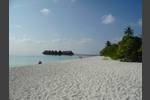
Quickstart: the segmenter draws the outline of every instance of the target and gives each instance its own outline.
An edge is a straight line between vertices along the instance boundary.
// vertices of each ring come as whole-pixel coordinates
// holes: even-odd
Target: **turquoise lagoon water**
[[[31,56],[22,56],[18,55],[20,56],[16,55],[18,56],[14,55],[10,55],[9,58],[9,67],[14,67],[27,65],[38,64],[39,61],[42,61],[44,63],[56,61],[68,60],[73,59],[77,59],[80,57],[76,56],[57,56],[45,55]]]

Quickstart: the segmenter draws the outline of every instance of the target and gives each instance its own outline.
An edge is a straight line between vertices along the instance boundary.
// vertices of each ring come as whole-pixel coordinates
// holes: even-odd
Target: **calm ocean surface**
[[[39,61],[42,61],[44,63],[49,62],[66,60],[74,59],[78,59],[80,57],[76,56],[55,56],[47,55],[33,56],[22,56],[10,55],[9,58],[9,67],[14,67],[26,65],[38,64]]]

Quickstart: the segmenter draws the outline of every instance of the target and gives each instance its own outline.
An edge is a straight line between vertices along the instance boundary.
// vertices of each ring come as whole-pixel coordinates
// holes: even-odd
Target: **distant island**
[[[47,55],[59,55],[59,56],[63,55],[67,55],[71,56],[75,54],[71,51],[62,51],[58,50],[60,51],[54,50],[46,50],[42,52],[42,54]]]

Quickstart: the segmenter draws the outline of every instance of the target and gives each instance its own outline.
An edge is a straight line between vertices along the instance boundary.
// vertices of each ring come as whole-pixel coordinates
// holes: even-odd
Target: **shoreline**
[[[88,58],[88,57],[96,57],[96,56],[89,56],[89,55],[74,55],[73,57],[75,57],[76,58],[66,59],[65,58],[64,59],[63,58],[59,60],[49,60],[49,61],[45,61],[46,60],[41,59],[31,63],[31,64],[11,64],[9,65],[9,68],[14,68],[14,67],[31,66],[31,65],[35,65],[38,64],[39,61],[42,61],[42,63],[57,63],[57,62],[61,62],[61,61],[70,61],[70,60],[76,60],[76,59]],[[44,57],[44,56],[50,56],[50,57],[53,57],[53,56],[50,55],[37,55],[37,57],[41,57],[42,56]],[[27,56],[27,57],[36,57],[36,56]],[[54,57],[61,57],[61,56],[54,56]],[[68,57],[67,55],[66,57]],[[62,56],[65,57],[65,56]],[[22,56],[21,56],[22,57]],[[23,56],[24,57],[24,56]],[[26,56],[25,57],[26,57]],[[69,56],[70,57],[70,56]],[[72,56],[71,56],[72,57]],[[29,58],[28,59],[29,59]]]
[[[80,55],[82,56],[78,55],[73,55],[78,57],[79,58],[71,59],[60,60],[52,61],[42,61],[41,59],[42,63],[42,64],[49,63],[56,63],[60,62],[69,61],[81,59],[90,58],[95,57],[99,57],[103,60],[108,60],[115,61],[119,61],[120,62],[119,60],[114,60],[109,57],[102,56],[94,55],[90,56],[92,55],[88,56],[90,55]],[[13,68],[18,67],[28,66],[37,65],[38,64],[38,60],[36,63],[32,64],[18,65],[13,66],[15,65],[9,65],[9,68]],[[123,63],[143,63],[141,62],[122,62]],[[46,54],[46,56],[47,56],[47,55]],[[14,67],[11,67],[12,66]]]
[[[122,99],[134,100],[132,99],[142,100],[142,63],[138,63],[122,62],[106,59],[104,61],[103,57],[98,56],[96,57],[91,57],[80,59],[73,59],[64,61],[54,62],[24,66],[20,67],[16,67],[10,68],[9,73],[9,90],[10,100],[16,99],[27,100],[67,100],[78,99],[83,100],[88,99],[92,100],[103,99],[108,99],[108,98],[116,100],[124,100]]]
[[[74,55],[76,56],[59,56],[45,55],[33,55],[35,56],[29,55],[24,55],[26,56],[22,55],[17,56],[19,55],[10,55],[9,58],[10,62],[9,60],[9,68],[22,66],[26,66],[38,64],[39,61],[42,61],[44,63],[57,62],[62,61],[75,59],[79,59],[81,57]]]

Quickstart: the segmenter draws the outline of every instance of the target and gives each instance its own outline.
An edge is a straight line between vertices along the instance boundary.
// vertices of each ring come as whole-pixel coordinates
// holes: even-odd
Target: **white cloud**
[[[15,27],[20,29],[23,28],[22,25],[15,25]]]
[[[20,37],[10,37],[9,40],[9,54],[20,54],[18,55],[22,54],[20,55],[25,54],[40,54],[44,48],[48,47],[48,43],[45,41],[40,41],[39,39],[39,41],[31,39],[31,38],[26,36],[25,34],[24,36]]]
[[[19,38],[17,37],[11,37],[9,38],[11,42],[22,43],[20,44],[25,43],[29,43],[33,42],[32,39],[31,39],[25,35],[23,35],[23,36]]]
[[[60,1],[58,0],[51,0],[55,3],[58,3]]]
[[[55,3],[56,3],[60,0],[51,0]]]
[[[132,22],[128,25],[132,27],[137,26],[137,23],[134,23]]]
[[[63,38],[54,38],[50,40],[36,40],[29,37],[25,35],[21,36],[23,37],[10,37],[9,40],[9,44],[10,54],[19,54],[17,53],[24,54],[40,54],[43,50],[47,49],[58,50],[73,50],[75,52],[85,52],[86,49],[88,51],[93,42],[93,39],[91,38],[85,37],[76,39],[70,38],[71,39]]]
[[[58,3],[60,1],[66,1],[64,0],[51,0],[55,3]],[[76,0],[65,0],[72,3],[76,2]]]
[[[105,24],[110,24],[114,22],[115,20],[114,16],[113,16],[110,14],[106,15],[105,15],[101,17],[102,23]]]
[[[87,44],[92,42],[94,40],[90,38],[83,38],[79,40],[79,43],[82,44]]]
[[[139,19],[135,22],[131,22],[130,25],[130,26],[135,27],[142,27],[142,19],[141,18]]]
[[[50,41],[53,43],[58,43],[62,41],[62,40],[58,38],[59,39],[54,39]]]
[[[12,6],[14,9],[17,8],[24,7],[24,5],[16,5]]]
[[[138,22],[138,24],[141,28],[142,26],[142,19],[139,19]]]
[[[71,2],[76,2],[76,0],[71,0]]]
[[[39,11],[44,15],[48,15],[51,11],[49,9],[45,8],[44,8],[41,10]]]

